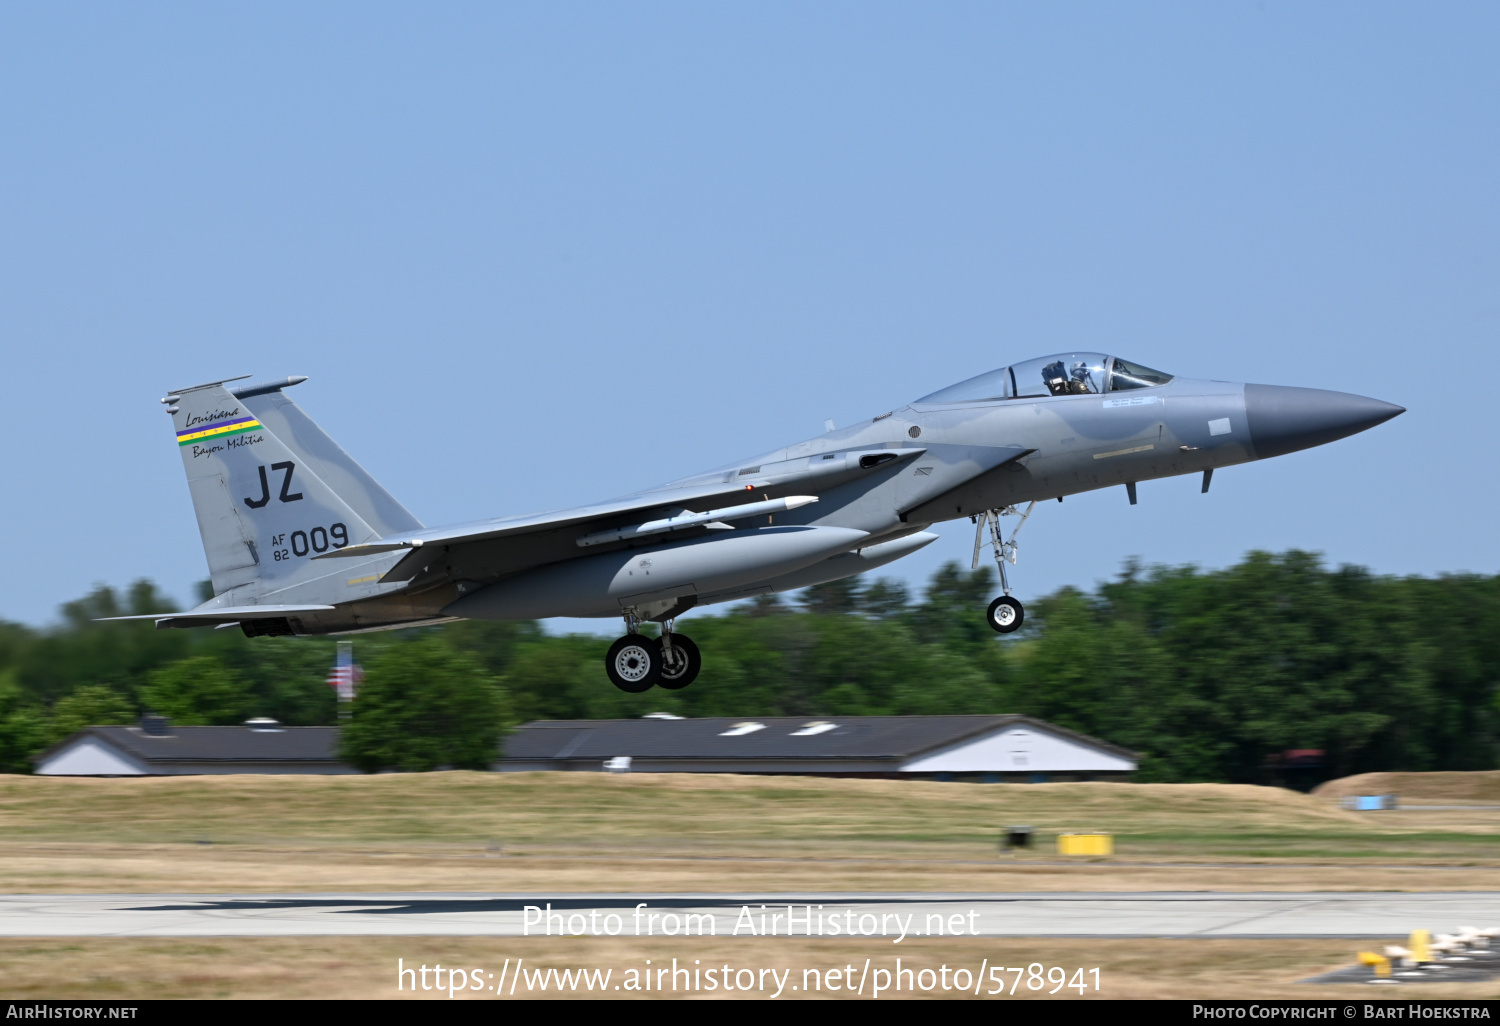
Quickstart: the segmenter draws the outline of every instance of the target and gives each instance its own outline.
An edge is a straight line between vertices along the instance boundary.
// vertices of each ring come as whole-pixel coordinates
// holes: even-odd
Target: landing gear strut
[[[621,690],[630,693],[642,693],[657,685],[670,690],[683,689],[696,678],[701,668],[701,656],[697,647],[689,638],[672,630],[673,620],[664,620],[661,640],[654,639],[639,633],[640,620],[633,609],[625,612],[627,633],[612,644],[606,656],[606,671],[611,683]]]
[[[978,569],[981,549],[986,542],[985,535],[987,529],[999,573],[1003,594],[989,605],[986,615],[987,623],[998,633],[1010,633],[1018,629],[1024,621],[1024,606],[1011,595],[1006,564],[1016,565],[1018,554],[1016,536],[1038,503],[1034,499],[1023,512],[1010,505],[997,510],[987,510],[973,518],[977,526],[972,565],[972,569]],[[1002,539],[999,517],[1013,515],[1020,518],[1008,539]]]

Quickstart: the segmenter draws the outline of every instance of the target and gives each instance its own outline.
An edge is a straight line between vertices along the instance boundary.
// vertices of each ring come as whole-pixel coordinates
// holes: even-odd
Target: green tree
[[[624,695],[602,678],[602,664],[608,641],[580,636],[538,637],[516,647],[502,680],[516,720],[591,718],[614,715],[629,716],[628,703],[618,701]],[[603,708],[613,702],[616,708]]]
[[[1500,626],[1500,577],[1469,574],[1397,579],[1351,567],[1327,568],[1312,553],[1250,553],[1236,565],[1217,570],[1128,564],[1118,578],[1090,591],[1067,589],[1028,603],[1027,625],[1016,634],[999,638],[983,623],[983,608],[998,591],[993,570],[944,565],[916,601],[894,582],[850,580],[807,590],[797,606],[770,594],[681,624],[705,653],[703,673],[691,688],[628,696],[609,686],[600,663],[608,640],[590,636],[547,637],[535,623],[464,622],[364,636],[358,644],[358,659],[372,669],[387,659],[423,670],[442,649],[473,661],[458,675],[502,682],[518,719],[632,717],[656,709],[690,716],[849,715],[1009,712],[1032,714],[1142,752],[1142,780],[1280,782],[1274,759],[1287,748],[1323,748],[1326,776],[1378,770],[1488,769],[1500,765]],[[232,630],[157,631],[148,623],[97,623],[98,616],[171,611],[172,605],[148,581],[121,590],[102,587],[63,607],[60,624],[43,629],[0,622],[0,768],[25,773],[29,759],[63,730],[149,707],[182,723],[236,723],[249,715],[269,715],[291,725],[337,723],[335,697],[324,681],[336,647],[331,638],[247,638]],[[457,765],[448,753],[381,765]],[[1392,616],[1392,610],[1421,609],[1422,616]]]
[[[28,699],[49,705],[83,684],[106,684],[132,695],[150,672],[173,660],[188,657],[201,638],[191,631],[157,631],[151,622],[96,622],[101,617],[171,612],[174,608],[149,581],[140,580],[130,586],[123,598],[110,588],[101,586],[84,598],[62,606],[63,623],[59,627],[36,634],[17,664],[21,686]]]
[[[31,769],[30,756],[45,747],[47,742],[47,722],[41,711],[33,706],[24,705],[14,670],[0,670],[0,772],[13,773],[29,773]]]
[[[136,712],[132,705],[123,695],[111,688],[99,685],[84,685],[58,701],[53,708],[50,735],[51,743],[55,743],[82,729],[97,725],[127,725],[136,721]]]
[[[860,604],[862,611],[871,616],[881,619],[893,619],[905,613],[910,603],[910,595],[905,585],[898,580],[887,578],[879,578],[866,589],[860,597]]]
[[[924,602],[912,610],[910,617],[928,643],[939,642],[969,648],[990,646],[996,642],[996,635],[986,622],[985,609],[998,591],[995,572],[990,564],[984,562],[975,570],[963,569],[957,562],[951,561],[942,565],[934,573],[926,590]]]
[[[466,620],[444,625],[441,629],[442,636],[455,649],[467,652],[474,656],[494,675],[503,674],[513,662],[522,646],[536,642],[544,637],[541,627],[533,621],[499,622],[476,620]]]
[[[195,656],[175,661],[150,673],[141,695],[148,709],[180,725],[231,725],[243,722],[252,712],[252,696],[241,678],[215,656]]]
[[[341,734],[341,757],[366,772],[389,770],[423,772],[446,767],[486,770],[497,758],[499,738],[508,724],[508,701],[504,689],[471,654],[455,650],[439,636],[427,634],[390,647],[370,661],[353,706],[353,717]]]
[[[849,577],[808,587],[799,594],[804,608],[811,612],[829,615],[851,614],[861,607],[862,601],[863,583],[861,577]]]
[[[755,617],[774,616],[787,612],[787,607],[778,593],[768,593],[756,596],[748,602],[741,604],[736,611],[738,615]]]
[[[288,726],[336,725],[338,716],[336,691],[327,684],[328,674],[336,656],[336,643],[331,640],[304,638],[264,638],[251,640],[231,635],[215,648],[215,653],[237,678],[245,682],[248,715],[271,717]],[[379,650],[381,644],[364,640],[356,649]]]

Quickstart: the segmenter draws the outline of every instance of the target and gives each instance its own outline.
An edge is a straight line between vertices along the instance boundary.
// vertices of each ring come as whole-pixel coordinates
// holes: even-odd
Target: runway
[[[153,894],[0,896],[0,937],[176,937],[365,935],[530,937],[567,935],[656,937],[707,934],[732,937],[864,936],[896,943],[927,936],[1048,937],[1400,938],[1417,928],[1448,932],[1460,926],[1500,926],[1500,892],[1264,892],[1130,892],[1126,893],[688,894],[309,894],[255,895]]]

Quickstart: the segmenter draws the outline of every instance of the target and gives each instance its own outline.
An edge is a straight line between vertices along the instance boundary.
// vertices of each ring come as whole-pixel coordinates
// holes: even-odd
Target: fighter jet
[[[1002,593],[988,606],[987,622],[999,634],[1014,632],[1025,620],[1006,568],[1017,563],[1017,533],[1041,501],[1121,485],[1134,505],[1138,481],[1200,473],[1205,493],[1216,469],[1320,445],[1378,425],[1405,410],[1380,400],[1320,389],[1185,379],[1105,354],[1081,352],[1044,357],[987,372],[858,423],[796,444],[596,505],[436,528],[423,525],[284,394],[305,376],[231,388],[236,378],[176,390],[161,400],[171,414],[211,575],[214,598],[187,612],[150,617],[159,629],[236,626],[248,637],[342,634],[440,623],[457,619],[515,620],[554,617],[621,617],[625,631],[605,657],[609,680],[626,692],[685,688],[702,668],[699,648],[673,625],[690,608],[801,588],[860,574],[912,553],[935,540],[931,525],[967,517],[975,526],[974,567],[988,544],[999,568]],[[640,632],[645,622],[661,624],[659,639]]]

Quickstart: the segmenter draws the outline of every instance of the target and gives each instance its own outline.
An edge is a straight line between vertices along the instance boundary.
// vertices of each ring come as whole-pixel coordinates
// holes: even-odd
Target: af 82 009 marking
[[[315,553],[319,554],[349,545],[348,527],[342,523],[334,523],[327,527],[315,526],[308,530],[296,530],[274,536],[271,540],[271,547],[276,561],[283,561],[294,557],[303,558]],[[290,548],[278,548],[286,544]]]

